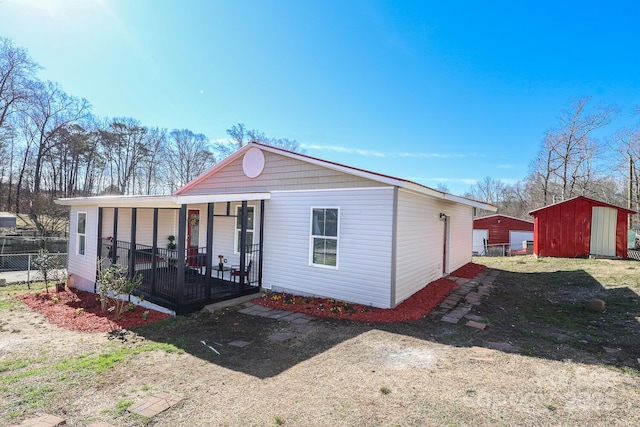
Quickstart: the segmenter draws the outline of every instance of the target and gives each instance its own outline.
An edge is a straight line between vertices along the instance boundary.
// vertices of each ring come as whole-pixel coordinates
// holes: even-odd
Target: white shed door
[[[616,227],[617,209],[606,207],[600,207],[594,206],[592,209],[591,236],[590,245],[590,252],[592,255],[607,256],[615,256],[616,252]]]
[[[527,247],[522,245],[524,241],[533,241],[533,232],[529,231],[510,231],[510,249],[515,250],[520,250]]]
[[[488,230],[473,229],[473,254],[481,256],[487,255],[485,253],[486,244],[488,244]]]

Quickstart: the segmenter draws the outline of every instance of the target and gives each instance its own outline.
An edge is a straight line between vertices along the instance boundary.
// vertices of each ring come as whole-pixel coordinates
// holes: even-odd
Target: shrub
[[[99,272],[98,281],[100,296],[101,307],[103,311],[108,310],[114,312],[114,318],[119,319],[122,313],[128,308],[131,303],[122,297],[131,295],[142,284],[142,277],[138,275],[131,277],[128,273],[127,267],[118,266],[117,264],[113,264],[106,268],[101,268]],[[139,300],[144,297],[138,296]]]

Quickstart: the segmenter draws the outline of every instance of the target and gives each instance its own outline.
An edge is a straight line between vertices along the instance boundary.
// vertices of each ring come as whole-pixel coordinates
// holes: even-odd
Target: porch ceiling
[[[172,195],[160,196],[104,196],[56,199],[55,203],[62,205],[75,206],[125,207],[172,208],[178,208],[182,205],[223,202],[266,200],[270,199],[271,194],[268,192],[263,192],[257,193],[250,192],[246,193],[229,193],[177,196]]]

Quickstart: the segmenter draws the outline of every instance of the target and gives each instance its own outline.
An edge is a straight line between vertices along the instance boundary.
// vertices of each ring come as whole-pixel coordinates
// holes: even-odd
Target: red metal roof
[[[591,202],[593,204],[597,206],[601,206],[614,208],[625,212],[629,214],[635,214],[636,212],[623,207],[618,206],[603,202],[583,196],[578,196],[573,198],[564,201],[549,205],[530,211],[529,214],[535,217],[534,213],[535,214],[543,210],[563,204],[573,202],[577,200],[583,200],[587,202]]]

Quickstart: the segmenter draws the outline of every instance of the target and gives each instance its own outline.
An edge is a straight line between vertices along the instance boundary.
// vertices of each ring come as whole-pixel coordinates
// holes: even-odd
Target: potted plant
[[[167,252],[169,263],[172,267],[173,266],[175,262],[177,257],[176,250],[177,246],[175,242],[175,235],[171,235],[167,237],[167,238],[169,242],[166,247],[167,247],[168,253]]]

